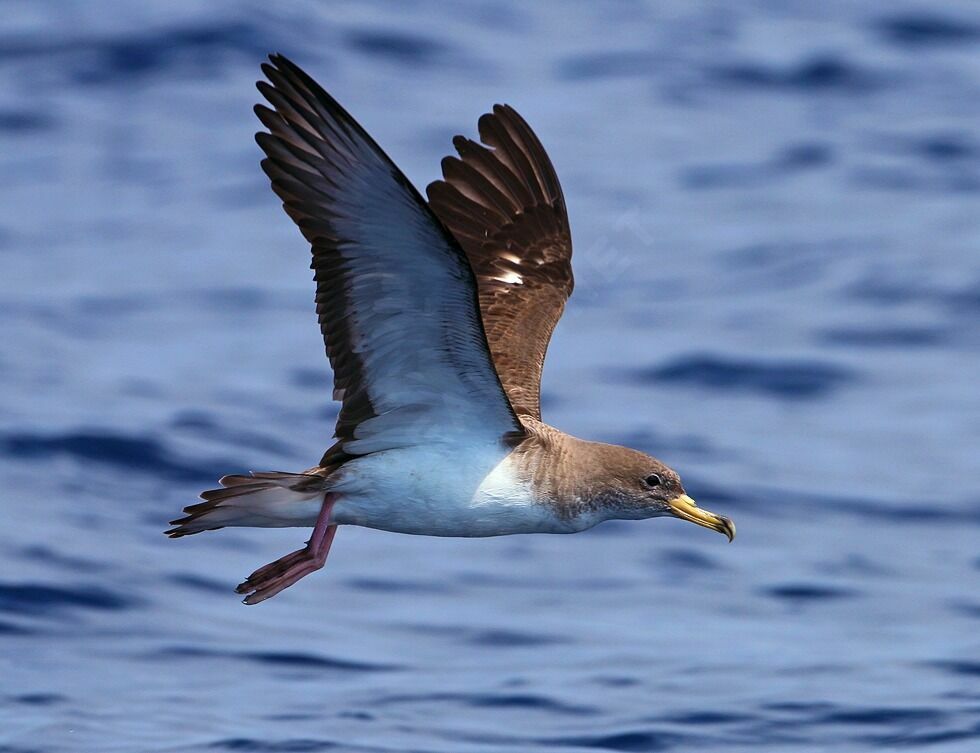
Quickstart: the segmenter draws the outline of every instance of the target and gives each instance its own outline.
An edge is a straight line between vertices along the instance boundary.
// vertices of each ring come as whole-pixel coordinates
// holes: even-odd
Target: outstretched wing
[[[484,146],[459,135],[452,141],[460,157],[446,157],[442,162],[443,178],[426,187],[431,208],[462,245],[477,277],[481,313],[497,372],[517,414],[540,419],[540,377],[549,341],[573,287],[571,238],[564,199],[555,171],[540,141],[520,115],[508,105],[496,105],[479,119],[479,134]]]
[[[286,211],[312,246],[317,311],[327,353],[334,372],[334,398],[343,401],[336,428],[340,448],[347,454],[361,454],[418,443],[461,430],[502,436],[522,430],[494,369],[478,305],[476,280],[464,254],[408,180],[353,118],[303,71],[282,56],[274,55],[262,69],[271,84],[261,81],[256,85],[274,109],[259,105],[254,110],[268,130],[255,136],[268,158],[261,163]]]

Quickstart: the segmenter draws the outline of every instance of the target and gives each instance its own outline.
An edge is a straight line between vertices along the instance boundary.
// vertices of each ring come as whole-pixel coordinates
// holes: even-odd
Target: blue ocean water
[[[926,2],[514,2],[69,2],[7,0],[0,10],[0,752],[119,751],[741,751],[980,750],[980,5],[966,0]],[[544,384],[545,419],[572,433],[647,449],[679,470],[702,505],[736,519],[736,542],[673,519],[604,525],[582,535],[443,540],[342,529],[326,569],[260,607],[244,608],[231,589],[247,572],[301,545],[307,532],[230,530],[171,542],[160,534],[167,520],[224,472],[309,467],[328,444],[336,409],[314,316],[307,250],[259,171],[253,83],[266,53],[289,54],[339,97],[420,188],[435,177],[454,133],[476,134],[476,118],[496,101],[512,103],[538,131],[562,177],[575,237],[577,288],[551,348]]]

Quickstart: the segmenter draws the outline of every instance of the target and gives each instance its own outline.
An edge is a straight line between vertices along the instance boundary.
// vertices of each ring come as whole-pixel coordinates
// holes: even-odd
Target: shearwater
[[[334,442],[315,467],[301,473],[265,472],[226,476],[166,532],[173,538],[229,526],[269,527],[314,526],[308,545],[255,571],[237,589],[247,605],[264,601],[323,566],[339,525],[355,525],[410,534],[465,537],[582,531],[606,520],[675,516],[735,537],[733,522],[700,508],[685,492],[678,474],[655,458],[629,448],[577,439],[540,421],[540,376],[549,340],[573,287],[570,232],[564,199],[555,171],[538,138],[514,108],[498,105],[478,120],[481,144],[457,135],[453,142],[459,156],[442,160],[443,178],[427,186],[427,202],[361,126],[307,74],[283,56],[272,55],[257,88],[272,106],[254,108],[266,130],[255,137],[268,157],[261,163],[286,211],[311,245],[319,323],[334,376],[334,399],[341,401]]]

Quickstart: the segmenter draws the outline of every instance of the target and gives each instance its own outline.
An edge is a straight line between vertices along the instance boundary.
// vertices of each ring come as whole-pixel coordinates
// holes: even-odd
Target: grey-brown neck
[[[528,435],[514,450],[515,467],[522,480],[531,483],[541,501],[552,506],[561,518],[574,518],[583,514],[608,513],[608,517],[643,518],[654,515],[643,485],[643,479],[655,472],[662,473],[665,483],[677,486],[671,493],[684,494],[675,474],[656,460],[641,452],[625,447],[579,439],[528,416],[521,416]]]

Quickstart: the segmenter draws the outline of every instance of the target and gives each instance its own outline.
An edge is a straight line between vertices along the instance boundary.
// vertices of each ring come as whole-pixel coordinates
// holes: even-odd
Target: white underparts
[[[560,519],[549,505],[536,498],[529,484],[519,480],[510,452],[498,444],[474,443],[435,443],[386,451],[348,461],[339,472],[337,482],[330,488],[339,495],[334,510],[334,520],[339,524],[357,525],[403,533],[443,536],[477,537],[536,532],[565,532],[571,529],[569,523]]]

